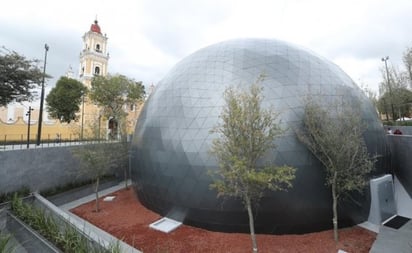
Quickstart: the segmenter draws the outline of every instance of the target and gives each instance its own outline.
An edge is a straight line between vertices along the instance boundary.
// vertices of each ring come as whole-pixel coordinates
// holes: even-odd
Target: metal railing
[[[113,139],[113,138],[104,139],[90,138],[84,138],[82,139],[77,135],[70,134],[66,136],[62,135],[54,136],[49,135],[45,136],[41,139],[40,145],[36,145],[37,136],[33,135],[29,140],[26,134],[20,134],[18,135],[5,135],[1,136],[0,143],[0,151],[16,150],[27,149],[31,149],[53,147],[61,147],[81,145],[100,143],[115,142],[130,142],[130,135],[126,138]]]

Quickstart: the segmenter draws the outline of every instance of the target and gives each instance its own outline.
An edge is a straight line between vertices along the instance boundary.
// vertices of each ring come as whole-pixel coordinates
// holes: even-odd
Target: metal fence
[[[72,146],[90,144],[105,142],[129,142],[132,136],[127,136],[127,138],[121,138],[115,139],[111,138],[105,139],[81,139],[78,135],[74,135],[70,134],[65,136],[66,135],[60,135],[50,136],[52,135],[42,136],[39,145],[37,145],[37,136],[30,136],[29,140],[25,134],[21,134],[19,135],[5,135],[1,136],[0,143],[0,151],[27,149],[45,148],[49,147]]]

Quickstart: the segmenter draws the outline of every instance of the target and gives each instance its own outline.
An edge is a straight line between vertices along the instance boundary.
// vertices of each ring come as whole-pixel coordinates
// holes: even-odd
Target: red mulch
[[[145,253],[178,252],[207,252],[220,253],[234,252],[238,253],[251,252],[250,234],[214,232],[184,225],[168,234],[149,228],[150,224],[162,217],[141,205],[132,189],[124,189],[109,195],[117,197],[111,202],[105,202],[100,198],[100,212],[94,212],[94,201],[82,205],[71,210],[75,214],[90,222]],[[306,252],[327,253],[336,252],[340,249],[353,253],[369,252],[370,248],[376,237],[375,233],[356,226],[339,230],[340,240],[338,244],[334,243],[332,230],[301,235],[257,235],[258,248],[260,253],[271,252]]]

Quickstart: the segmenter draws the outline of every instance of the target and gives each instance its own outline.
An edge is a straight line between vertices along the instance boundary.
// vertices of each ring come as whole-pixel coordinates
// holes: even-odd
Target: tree
[[[249,92],[238,91],[232,88],[228,88],[224,94],[226,104],[220,116],[222,123],[216,126],[212,131],[220,136],[212,141],[211,153],[217,158],[219,167],[217,171],[211,172],[213,178],[213,182],[210,186],[218,192],[218,197],[223,196],[240,198],[248,212],[250,232],[252,242],[253,252],[257,252],[257,245],[254,228],[254,218],[252,209],[252,205],[258,203],[263,195],[265,190],[285,190],[292,187],[292,182],[295,177],[295,169],[288,166],[282,166],[278,167],[271,164],[263,164],[263,160],[268,151],[275,148],[274,140],[283,133],[276,121],[278,115],[273,110],[261,108],[262,98],[261,93],[262,89],[259,85],[259,81],[252,85]]]
[[[408,83],[412,84],[411,80],[412,52],[408,48],[404,53],[403,60],[406,70],[405,72],[394,66],[386,68],[387,66],[381,70],[383,80],[380,84],[379,88],[379,92],[381,95],[378,102],[378,108],[380,112],[386,114],[386,118],[388,121],[388,116],[387,112],[390,111],[392,120],[396,120],[400,115],[400,107],[406,107],[402,105],[406,102],[401,100],[406,96],[399,96],[403,94],[398,91],[406,91],[408,88]]]
[[[393,104],[395,112],[395,116],[393,119],[395,120],[399,118],[405,117],[409,117],[412,103],[412,91],[411,91],[406,88],[394,88],[396,89],[392,89],[392,96],[397,99],[395,99]],[[391,100],[390,99],[390,93],[386,91],[380,98],[378,102],[378,109],[380,113],[387,113],[389,106],[387,101]]]
[[[408,77],[408,81],[411,88],[412,88],[412,48],[407,48],[404,53],[403,56],[403,62],[405,66],[407,75]]]
[[[378,105],[377,93],[366,85],[362,83],[361,82],[360,87],[361,89],[366,96],[372,103],[377,109]]]
[[[119,167],[119,164],[127,164],[127,152],[125,156],[122,150],[124,149],[112,146],[117,144],[115,143],[113,144],[97,144],[92,146],[86,146],[79,148],[73,150],[73,155],[79,159],[80,165],[79,176],[85,176],[89,177],[93,180],[94,184],[95,202],[95,211],[98,212],[100,210],[98,201],[99,195],[98,195],[100,183],[100,179],[105,175]]]
[[[134,104],[143,99],[145,94],[144,87],[141,82],[137,82],[122,75],[117,75],[113,76],[110,75],[106,76],[95,76],[92,81],[89,96],[92,101],[103,108],[103,113],[107,118],[111,117],[116,120],[118,124],[122,127],[121,122],[125,119],[126,113],[123,108],[126,105]]]
[[[76,119],[76,113],[78,113],[80,109],[80,105],[82,98],[86,93],[87,89],[82,83],[74,79],[66,77],[62,77],[57,81],[56,85],[50,92],[46,98],[47,105],[47,109],[49,114],[52,118],[58,119],[62,122],[70,123],[71,121]]]
[[[373,170],[376,157],[371,157],[368,153],[367,148],[362,135],[366,129],[362,121],[360,113],[360,104],[356,105],[356,103],[351,105],[344,103],[331,106],[329,105],[327,109],[312,101],[308,101],[305,106],[305,110],[302,129],[297,131],[298,138],[312,153],[323,165],[326,172],[326,185],[331,187],[333,217],[334,239],[338,242],[338,213],[337,206],[342,196],[352,191],[360,191],[366,186],[367,182],[366,176]]]
[[[0,106],[5,106],[11,102],[16,101],[16,102],[29,101],[33,100],[33,94],[32,89],[40,85],[43,77],[43,73],[37,65],[39,61],[35,59],[31,60],[15,52],[2,47],[0,51]]]

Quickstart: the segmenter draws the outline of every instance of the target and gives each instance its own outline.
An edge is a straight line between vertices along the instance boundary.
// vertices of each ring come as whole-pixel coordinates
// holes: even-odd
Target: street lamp
[[[99,112],[98,123],[98,141],[100,144],[101,132],[101,116],[102,118],[101,112]]]
[[[45,75],[46,69],[47,53],[49,49],[49,47],[46,43],[45,45],[45,55],[43,72],[42,83],[41,94],[40,103],[40,107],[38,124],[37,143],[37,145],[40,145],[41,136],[42,124],[43,109],[44,97],[44,91]]]
[[[85,96],[84,92],[85,93],[82,89],[81,93],[82,95],[82,111],[81,126],[81,139],[83,142],[83,137],[84,121],[84,94]]]
[[[389,90],[390,100],[392,115],[392,120],[395,120],[395,115],[393,103],[393,99],[391,86],[389,78],[389,73],[387,65],[387,61],[389,60],[389,56],[386,56],[381,59],[385,64],[386,73],[387,79],[388,88]]]
[[[28,123],[27,138],[27,149],[29,148],[30,140],[30,132],[31,116],[31,111],[33,111],[33,107],[32,109],[30,105],[29,108],[26,114],[28,117]]]

